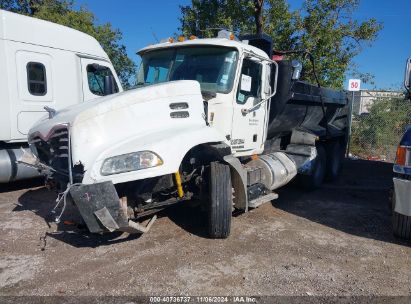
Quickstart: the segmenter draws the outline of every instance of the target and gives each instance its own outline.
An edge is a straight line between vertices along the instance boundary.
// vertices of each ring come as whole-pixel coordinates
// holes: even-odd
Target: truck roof
[[[107,59],[108,57],[97,40],[93,37],[77,30],[54,23],[10,12],[4,10],[0,10],[0,39],[9,40],[59,49]]]
[[[205,39],[195,38],[197,39],[182,41],[184,42],[167,42],[151,45],[139,50],[137,53],[141,55],[146,52],[152,50],[165,48],[186,46],[199,45],[219,46],[228,47],[233,47],[240,50],[247,50],[265,58],[268,58],[268,56],[265,52],[258,48],[247,44],[240,41],[231,40],[224,38],[203,38]]]

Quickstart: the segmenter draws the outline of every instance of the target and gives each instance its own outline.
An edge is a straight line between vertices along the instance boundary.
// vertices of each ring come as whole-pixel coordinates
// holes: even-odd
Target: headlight
[[[147,151],[142,151],[140,152],[135,152],[112,157],[106,159],[103,164],[101,170],[101,175],[109,175],[139,170],[159,166],[163,164],[162,159],[158,155],[153,152]]]

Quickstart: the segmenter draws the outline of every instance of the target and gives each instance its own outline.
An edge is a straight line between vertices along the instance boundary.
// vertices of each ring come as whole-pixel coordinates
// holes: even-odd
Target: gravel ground
[[[305,295],[340,296],[383,295],[411,295],[411,245],[393,238],[388,204],[392,165],[380,162],[346,161],[343,174],[339,181],[326,184],[316,191],[305,193],[292,184],[279,191],[279,199],[250,212],[233,218],[231,237],[226,240],[212,240],[205,237],[205,221],[201,212],[187,203],[164,210],[148,233],[140,237],[115,234],[100,236],[90,234],[69,223],[53,224],[48,225],[50,209],[54,206],[55,195],[34,182],[29,185],[22,183],[0,187],[0,295],[172,295]],[[73,220],[74,214],[70,209],[63,219]]]

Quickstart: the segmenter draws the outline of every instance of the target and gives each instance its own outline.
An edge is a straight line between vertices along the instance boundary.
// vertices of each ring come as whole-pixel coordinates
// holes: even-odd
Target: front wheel
[[[230,170],[229,166],[217,162],[213,162],[210,164],[209,177],[209,191],[208,226],[209,238],[227,238],[230,233],[232,210],[232,190]]]

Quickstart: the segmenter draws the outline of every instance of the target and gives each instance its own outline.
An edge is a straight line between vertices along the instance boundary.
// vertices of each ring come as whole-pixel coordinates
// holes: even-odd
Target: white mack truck
[[[20,161],[40,169],[52,183],[64,190],[61,195],[62,202],[71,197],[91,233],[100,233],[116,230],[141,233],[148,230],[152,222],[145,226],[138,221],[170,205],[196,198],[206,207],[209,237],[214,238],[225,238],[229,236],[233,211],[246,211],[278,197],[274,190],[285,185],[298,175],[303,185],[312,188],[319,186],[325,178],[334,179],[339,173],[347,142],[348,100],[345,93],[322,88],[300,81],[301,65],[298,61],[272,60],[272,42],[265,35],[244,37],[240,40],[223,30],[217,38],[201,39],[190,36],[190,40],[175,42],[171,40],[144,48],[137,53],[143,58],[138,75],[138,88],[76,105],[56,112],[36,124],[29,132],[29,142],[33,156],[23,157]]]

